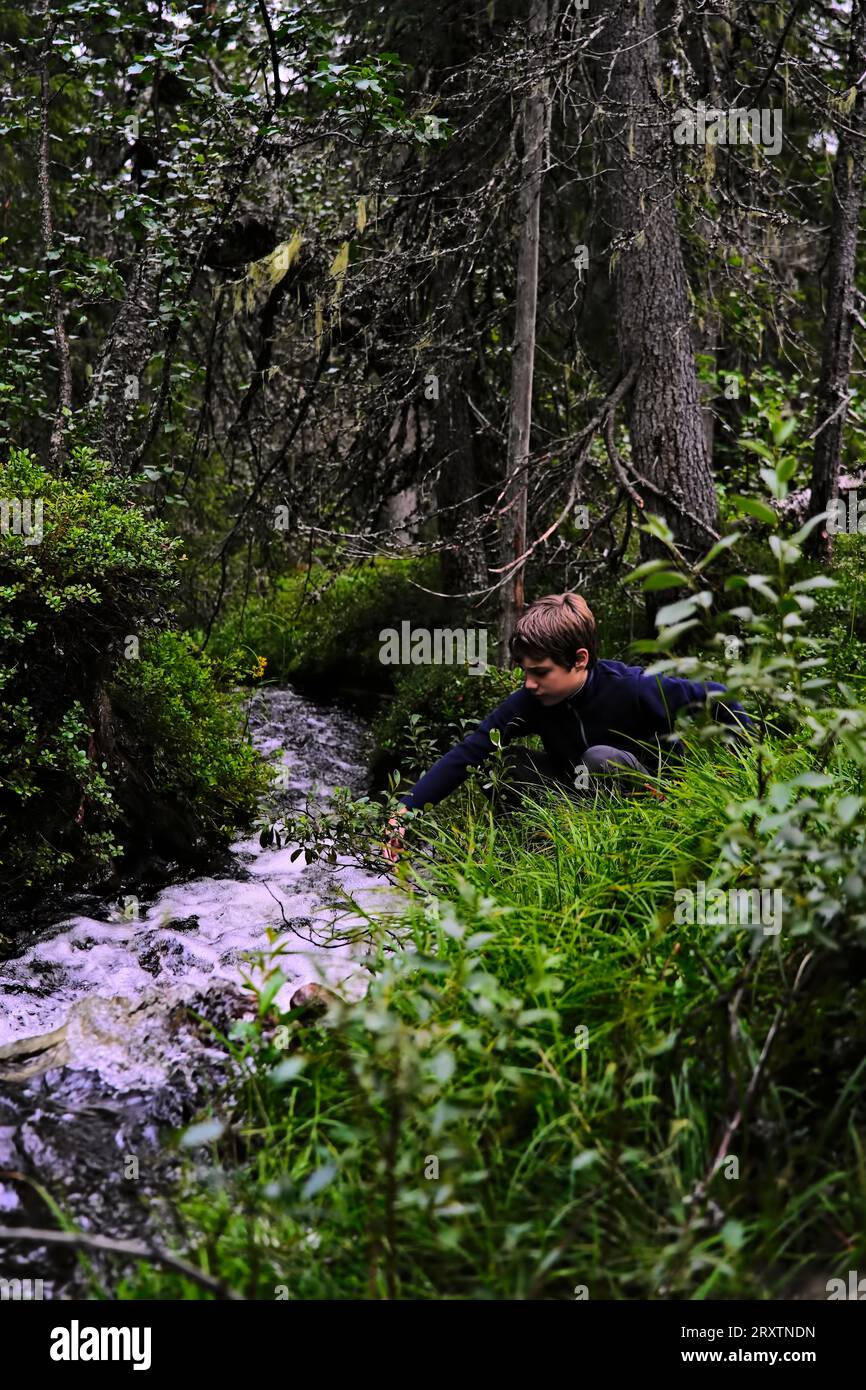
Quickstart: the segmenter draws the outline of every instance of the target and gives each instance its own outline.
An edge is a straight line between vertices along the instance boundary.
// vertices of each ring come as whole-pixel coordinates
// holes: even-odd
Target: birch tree
[[[508,639],[524,607],[524,567],[520,561],[526,549],[527,519],[527,474],[530,450],[538,288],[538,262],[542,182],[550,115],[549,84],[543,75],[528,89],[523,113],[523,162],[518,214],[520,227],[505,486],[502,506],[503,564],[517,566],[503,587],[500,617],[500,661],[507,666],[510,660],[507,651]],[[530,43],[535,50],[546,33],[552,15],[547,0],[533,0],[529,25]]]

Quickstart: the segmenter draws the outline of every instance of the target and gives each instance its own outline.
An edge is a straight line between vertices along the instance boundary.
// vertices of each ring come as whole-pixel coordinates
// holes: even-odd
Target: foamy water
[[[286,980],[275,1001],[284,1010],[302,983],[320,981],[349,1001],[363,997],[370,977],[364,965],[371,939],[365,912],[385,917],[399,912],[402,899],[388,879],[339,857],[334,865],[291,859],[294,846],[262,850],[255,833],[233,845],[223,873],[166,886],[153,901],[119,900],[90,916],[76,915],[25,928],[19,955],[0,963],[0,1049],[15,1044],[15,1055],[0,1059],[0,1221],[44,1225],[45,1214],[34,1201],[34,1182],[46,1187],[80,1229],[116,1236],[166,1238],[159,1211],[179,1172],[171,1136],[184,1128],[202,1105],[214,1104],[230,1082],[227,1052],[217,1039],[230,1033],[235,1022],[256,1015],[257,1001],[249,986],[261,980],[263,955],[279,950],[279,967]],[[362,723],[341,710],[320,707],[289,690],[267,690],[254,696],[249,723],[258,749],[287,769],[277,801],[283,809],[324,804],[337,785],[365,792],[368,736]],[[8,1240],[0,1244],[0,1276],[26,1275],[44,1279],[46,1298],[91,1297],[87,1278],[73,1256],[55,1247]],[[91,1256],[110,1285],[118,1271],[114,1257]],[[126,1167],[133,1157],[142,1166],[131,1180]]]
[[[232,845],[235,876],[202,877],[164,889],[148,907],[127,898],[108,908],[103,918],[76,916],[62,922],[16,958],[0,964],[0,1044],[57,1029],[76,1002],[90,996],[137,999],[163,987],[173,1000],[198,993],[221,981],[239,986],[262,977],[253,956],[268,949],[268,928],[279,933],[280,969],[288,980],[277,996],[277,1005],[287,1010],[291,994],[304,982],[318,980],[351,1000],[364,994],[368,977],[364,967],[363,916],[346,910],[346,895],[376,914],[399,911],[399,897],[387,879],[352,865],[343,855],[335,865],[305,864],[303,855],[292,862],[293,845],[263,850],[255,834]],[[338,784],[363,791],[366,736],[361,722],[344,712],[318,707],[289,690],[265,690],[255,697],[250,718],[256,744],[267,758],[286,766],[289,785],[277,797],[286,806],[300,806],[306,795],[323,802]]]

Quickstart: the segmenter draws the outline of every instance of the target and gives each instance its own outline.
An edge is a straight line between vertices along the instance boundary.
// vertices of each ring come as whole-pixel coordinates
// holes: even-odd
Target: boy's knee
[[[646,773],[646,768],[635,755],[628,751],[607,745],[593,745],[586,750],[582,760],[589,772],[598,774],[611,773],[616,774],[624,769],[629,769]]]
[[[586,750],[582,758],[584,764],[590,772],[603,772],[613,762],[623,766],[623,755],[620,750],[608,745],[593,745]]]

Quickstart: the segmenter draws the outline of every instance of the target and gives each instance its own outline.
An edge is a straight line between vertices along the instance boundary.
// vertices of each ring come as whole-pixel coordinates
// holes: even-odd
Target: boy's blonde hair
[[[582,596],[571,592],[544,596],[532,603],[519,619],[509,642],[509,652],[516,663],[526,658],[537,658],[546,656],[569,669],[575,664],[577,649],[586,648],[589,654],[588,669],[596,663],[598,652],[598,634],[595,618]]]

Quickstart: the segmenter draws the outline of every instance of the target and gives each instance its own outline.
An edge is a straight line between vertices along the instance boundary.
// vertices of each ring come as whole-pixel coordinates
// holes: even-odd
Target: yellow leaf
[[[321,298],[317,297],[315,301],[315,345],[317,353],[321,347],[323,325],[323,308]]]
[[[347,240],[342,245],[328,271],[335,281],[335,286],[332,298],[332,303],[337,304],[342,294],[343,285],[348,266],[350,244]]]
[[[363,233],[366,225],[367,217],[366,197],[364,196],[358,199],[356,222],[358,233]]]

